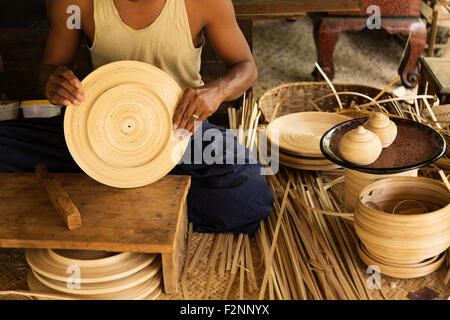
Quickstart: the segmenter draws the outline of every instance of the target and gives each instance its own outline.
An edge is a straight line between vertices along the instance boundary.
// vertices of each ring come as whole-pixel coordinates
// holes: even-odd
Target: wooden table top
[[[292,17],[305,15],[308,12],[350,11],[359,11],[362,7],[362,2],[359,0],[279,0],[233,0],[237,18],[241,20],[250,19],[272,19]]]
[[[190,184],[190,176],[168,176],[148,186],[135,189],[118,189],[102,185],[83,174],[54,174],[80,211],[82,223],[82,227],[73,231],[69,231],[52,205],[43,187],[38,184],[38,180],[33,173],[0,173],[0,247],[17,248],[44,248],[61,249],[100,250],[124,252],[172,253],[176,229],[182,214],[185,214],[185,203]]]

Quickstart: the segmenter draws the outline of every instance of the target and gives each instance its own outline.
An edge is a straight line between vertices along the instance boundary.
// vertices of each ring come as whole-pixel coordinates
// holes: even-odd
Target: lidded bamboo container
[[[376,134],[380,139],[383,148],[389,147],[394,141],[397,135],[397,127],[395,123],[386,115],[378,112],[379,113],[375,113],[369,117],[368,121],[365,122],[363,126],[368,130]]]
[[[339,143],[339,151],[344,159],[352,163],[360,165],[368,165],[376,161],[382,151],[382,145],[378,136],[374,133],[366,129],[362,126],[360,126],[355,129],[345,134]]]
[[[409,177],[394,177],[376,181],[363,189],[360,193],[355,211],[354,221],[355,229],[368,254],[390,264],[401,264],[405,265],[418,264],[426,260],[437,256],[446,250],[450,245],[450,194],[444,184],[432,179]]]

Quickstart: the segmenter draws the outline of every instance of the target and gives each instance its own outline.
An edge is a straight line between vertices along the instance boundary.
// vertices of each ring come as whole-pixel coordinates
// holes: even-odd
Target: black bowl
[[[390,174],[399,173],[419,168],[429,164],[437,160],[444,154],[446,147],[445,139],[437,131],[430,127],[415,121],[401,118],[390,118],[397,126],[398,131],[397,138],[390,147],[384,149],[376,162],[368,166],[364,166],[351,163],[345,160],[339,153],[337,147],[341,137],[347,132],[356,128],[364,123],[368,118],[363,118],[352,119],[337,125],[326,132],[322,137],[320,143],[321,150],[325,157],[336,164],[349,169],[371,174]],[[419,151],[421,146],[424,147],[424,143],[428,148],[422,148],[428,152],[416,153],[401,164],[400,157],[405,160],[405,152],[411,149],[413,145],[418,145]],[[393,164],[384,166],[379,164],[383,164],[390,163],[389,159],[395,159],[391,162],[400,161]],[[398,154],[388,159],[388,153],[396,153]],[[416,161],[411,160],[414,156],[421,159]],[[410,135],[408,139],[398,137],[406,137],[408,132]],[[415,134],[411,137],[411,132]]]

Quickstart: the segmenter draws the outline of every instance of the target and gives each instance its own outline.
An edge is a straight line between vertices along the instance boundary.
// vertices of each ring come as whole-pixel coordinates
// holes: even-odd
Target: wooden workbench
[[[59,174],[55,175],[80,211],[82,219],[82,227],[72,231],[68,230],[52,205],[44,188],[40,186],[34,173],[0,173],[0,248],[45,248],[56,249],[101,250],[116,252],[129,252],[160,253],[162,257],[164,285],[165,292],[169,294],[177,293],[178,281],[184,256],[187,225],[186,199],[190,184],[190,176],[168,176],[148,186],[135,189],[118,189],[101,185],[84,174]]]

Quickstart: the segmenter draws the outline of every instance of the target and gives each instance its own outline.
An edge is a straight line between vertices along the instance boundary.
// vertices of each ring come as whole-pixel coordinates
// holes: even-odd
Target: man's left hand
[[[194,125],[196,121],[204,121],[216,112],[222,101],[220,99],[220,90],[214,87],[212,88],[206,86],[198,88],[185,90],[185,91],[175,112],[173,119],[173,130],[179,130],[183,129],[184,132],[188,133],[192,136],[195,130]],[[180,140],[186,137],[181,135]]]

